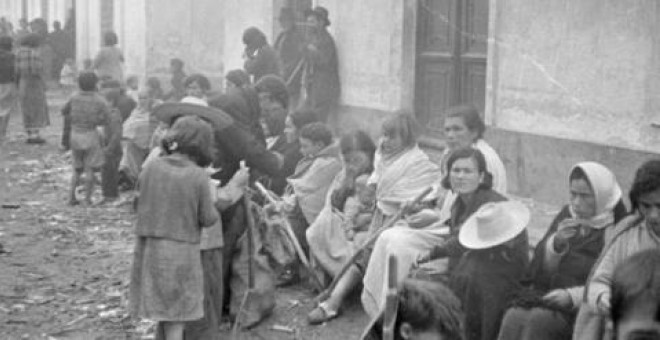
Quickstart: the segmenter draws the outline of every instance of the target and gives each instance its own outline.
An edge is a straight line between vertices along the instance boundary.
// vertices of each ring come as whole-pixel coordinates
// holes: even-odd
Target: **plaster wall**
[[[406,88],[413,85],[406,82],[404,73],[413,71],[405,68],[403,47],[404,27],[403,23],[404,9],[412,1],[390,0],[369,0],[353,1],[331,0],[317,0],[316,4],[328,8],[331,25],[329,29],[337,44],[342,91],[342,104],[350,106],[386,111],[393,111],[412,106],[412,101]]]
[[[85,59],[93,59],[97,53],[101,46],[100,17],[100,0],[76,0],[76,59],[79,67],[82,68],[82,64]]]
[[[23,16],[22,11],[22,0],[4,0],[0,2],[0,16],[4,17],[11,22],[15,30],[19,28],[19,19]]]
[[[487,100],[489,124],[508,130],[644,151],[657,151],[660,146],[660,130],[651,126],[651,121],[660,119],[660,34],[660,4],[654,0],[558,0],[554,1],[532,0],[491,0],[491,30]]]
[[[136,75],[143,79],[145,78],[146,62],[147,58],[146,53],[146,38],[147,34],[146,25],[146,0],[115,0],[114,14],[115,18],[114,23],[114,29],[118,36],[119,40],[119,45],[124,54],[125,60],[125,76]]]
[[[223,54],[224,34],[225,30],[224,20],[226,12],[225,0],[219,1],[208,0],[191,2],[172,0],[146,0],[146,46],[142,52],[146,60],[146,74],[169,79],[169,61],[173,58],[179,58],[183,60],[188,74],[200,72],[208,76],[214,83],[214,87],[219,85],[219,80],[224,71]],[[163,81],[163,86],[167,87],[167,81]]]
[[[245,48],[242,39],[244,30],[252,26],[259,28],[266,35],[268,42],[272,44],[274,40],[273,28],[274,26],[274,12],[275,10],[273,1],[255,0],[223,0],[224,4],[223,9],[225,16],[225,25],[224,36],[222,40],[225,53],[222,57],[226,71],[243,68],[243,60],[242,56]]]

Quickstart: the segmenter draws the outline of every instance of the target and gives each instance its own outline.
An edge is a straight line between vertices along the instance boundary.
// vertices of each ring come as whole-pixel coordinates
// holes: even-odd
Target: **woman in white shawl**
[[[383,123],[383,136],[376,153],[373,172],[368,183],[375,192],[376,202],[376,209],[369,231],[375,231],[384,225],[403,205],[412,200],[430,186],[439,182],[441,174],[439,169],[417,145],[417,140],[419,129],[416,121],[411,114],[400,114]],[[320,303],[318,307],[311,311],[308,317],[310,323],[317,324],[336,317],[344,298],[359,283],[365,272],[369,253],[353,265],[340,281],[327,300]],[[427,204],[437,197],[437,192],[427,196]]]
[[[442,208],[439,213],[433,209],[424,209],[418,213],[408,217],[404,223],[400,223],[396,227],[386,231],[379,237],[376,243],[364,277],[364,289],[362,295],[363,306],[368,314],[372,317],[378,313],[385,300],[387,277],[387,260],[391,254],[396,256],[398,261],[397,274],[399,282],[403,281],[417,261],[421,257],[446,237],[449,231],[443,222],[449,218],[451,208],[457,196],[452,191],[447,191],[442,202]],[[481,119],[476,108],[469,106],[457,106],[451,108],[447,111],[444,125],[447,147],[443,155],[441,163],[442,172],[447,174],[446,161],[452,152],[461,148],[472,147],[479,150],[485,156],[487,170],[493,175],[493,189],[501,194],[506,194],[506,174],[504,166],[496,152],[483,139],[485,124]],[[446,262],[442,260],[433,266],[433,271],[444,271]],[[438,175],[438,182],[442,176]]]

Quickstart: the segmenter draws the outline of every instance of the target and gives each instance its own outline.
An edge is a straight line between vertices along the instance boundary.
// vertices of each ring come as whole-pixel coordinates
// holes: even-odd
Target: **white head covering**
[[[578,167],[584,172],[593,191],[596,205],[595,216],[590,220],[594,221],[602,219],[606,216],[612,215],[615,207],[622,198],[622,191],[618,183],[614,174],[602,164],[595,162],[582,162],[575,165],[569,172],[569,184],[570,182],[570,176]],[[596,223],[595,228],[601,223]],[[571,208],[572,215],[575,215]]]

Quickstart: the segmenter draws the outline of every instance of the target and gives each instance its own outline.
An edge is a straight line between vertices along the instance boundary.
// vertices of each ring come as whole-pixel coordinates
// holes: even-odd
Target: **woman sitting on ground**
[[[506,201],[505,197],[492,189],[492,178],[486,167],[486,161],[481,151],[471,148],[455,150],[447,160],[448,173],[444,178],[442,183],[445,188],[450,189],[457,197],[452,206],[450,219],[446,223],[449,228],[449,238],[431,248],[429,252],[419,257],[418,262],[424,262],[437,258],[449,258],[449,271],[450,279],[458,279],[457,293],[465,305],[471,305],[465,308],[469,334],[477,334],[467,338],[476,339],[482,337],[478,334],[485,334],[484,338],[493,338],[498,334],[500,318],[506,306],[505,301],[492,301],[493,303],[482,305],[473,300],[473,296],[477,296],[492,283],[492,289],[502,290],[510,288],[506,284],[501,287],[487,279],[483,281],[484,287],[474,286],[479,283],[470,279],[465,273],[472,270],[472,262],[468,262],[467,268],[453,274],[453,270],[459,266],[467,250],[459,241],[459,235],[465,222],[479,209],[487,203]],[[518,270],[522,273],[527,262],[526,255],[520,259],[512,258],[512,269]],[[502,269],[507,275],[511,275],[513,282],[517,282],[515,278],[518,273]],[[520,236],[526,239],[520,241],[519,247],[527,249],[526,236]],[[485,276],[496,276],[496,274],[484,273],[480,280]],[[498,270],[497,266],[490,269]],[[484,327],[477,327],[479,323]],[[481,316],[488,315],[487,319]]]
[[[398,294],[399,300],[394,327],[394,339],[399,340],[433,339],[454,340],[464,340],[464,316],[460,302],[453,292],[442,284],[426,281],[411,279],[407,279],[403,283]],[[362,335],[362,340],[378,340],[383,339],[383,312],[367,327],[366,334]]]
[[[417,141],[419,130],[417,123],[412,115],[402,113],[386,121],[383,125],[383,136],[375,158],[374,171],[368,181],[371,190],[375,190],[376,204],[377,209],[369,229],[374,232],[379,229],[407,203],[411,201],[422,192],[435,184],[440,176],[440,170],[418,146]],[[341,279],[331,294],[328,300],[322,302],[308,316],[309,321],[314,324],[323,322],[336,316],[344,298],[359,282],[364,276],[369,261],[369,254],[365,254],[357,264],[352,265],[348,272]],[[420,206],[429,205],[437,197],[437,193],[431,193]],[[317,243],[324,244],[330,240],[313,240]],[[329,272],[334,276],[338,272]],[[370,315],[375,315],[377,308]],[[325,268],[329,271],[333,268]]]
[[[484,135],[486,127],[476,107],[469,105],[461,105],[449,108],[445,114],[444,128],[446,139],[447,147],[444,152],[441,161],[441,167],[443,174],[447,174],[449,170],[447,166],[448,159],[452,152],[459,149],[471,147],[480,151],[485,159],[486,165],[486,170],[492,175],[492,189],[503,195],[507,195],[507,183],[506,170],[500,158],[497,153],[484,139]],[[448,192],[443,201],[440,215],[443,220],[447,218],[451,212],[451,208],[456,198],[455,192]]]
[[[284,163],[278,176],[270,176],[269,189],[278,195],[282,195],[286,186],[288,177],[294,174],[296,166],[303,156],[300,150],[300,132],[306,125],[319,121],[313,111],[303,110],[299,110],[290,114],[283,119],[283,127],[273,143],[269,148],[269,150],[283,155]],[[264,122],[270,132],[277,132],[277,125],[280,124],[274,120],[280,119],[277,113],[264,118]]]
[[[577,310],[582,300],[584,284],[605,243],[613,235],[614,225],[622,219],[626,213],[621,190],[613,173],[601,164],[593,162],[583,162],[574,166],[569,173],[569,202],[557,215],[543,238],[538,244],[525,280],[529,287],[521,292],[513,307],[505,315],[498,339],[506,340],[527,339],[570,339]]]
[[[573,339],[586,340],[602,340],[606,330],[607,318],[612,311],[612,284],[614,269],[632,255],[638,252],[648,249],[660,249],[660,160],[654,159],[646,162],[637,170],[629,195],[633,213],[617,224],[612,241],[605,246],[585,286],[584,303],[580,304],[580,309],[576,318]]]
[[[325,199],[325,204],[319,215],[309,228],[306,235],[310,246],[310,260],[315,268],[317,277],[323,277],[324,281],[328,281],[328,274],[333,276],[337,274],[342,266],[355,250],[355,242],[348,240],[342,227],[343,223],[345,202],[355,192],[355,181],[359,176],[370,175],[373,170],[373,162],[376,146],[368,135],[363,131],[358,130],[343,136],[338,144],[341,150],[342,169],[333,181]]]

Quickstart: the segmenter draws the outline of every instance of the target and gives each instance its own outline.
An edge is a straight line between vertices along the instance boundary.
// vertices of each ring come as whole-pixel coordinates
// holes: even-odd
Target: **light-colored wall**
[[[342,104],[346,105],[386,111],[392,111],[411,106],[413,102],[403,87],[412,85],[404,82],[404,73],[414,71],[404,68],[403,55],[403,27],[404,7],[409,0],[368,0],[354,1],[332,0],[318,0],[316,3],[327,8],[330,14],[331,25],[329,29],[337,44],[342,90]]]
[[[652,127],[649,122],[660,119],[660,17],[660,3],[654,0],[620,0],[614,1],[592,0],[557,0],[553,1],[531,0],[491,0],[491,36],[488,87],[488,117],[491,124],[504,129],[640,150],[657,151],[660,146],[660,129]]]
[[[125,76],[136,75],[143,79],[145,77],[147,57],[145,52],[147,31],[146,26],[146,0],[115,0],[114,14],[115,18],[114,25],[114,29],[118,36],[119,41],[119,45],[124,54],[125,62]]]
[[[147,0],[146,51],[146,72],[151,76],[169,78],[169,63],[172,58],[179,58],[184,61],[188,74],[200,72],[215,80],[217,87],[219,77],[224,73],[223,54],[225,1],[209,0],[189,2],[174,0]]]
[[[263,31],[271,45],[274,41],[273,30],[273,14],[274,10],[273,1],[263,0],[224,0],[224,6],[225,24],[224,47],[225,53],[223,57],[225,65],[225,70],[239,69],[243,68],[243,61],[242,56],[245,48],[242,39],[243,33],[246,28],[253,26],[258,28]]]
[[[101,44],[100,17],[100,0],[76,0],[76,57],[79,67],[82,67],[83,60],[88,58],[93,59],[100,48]]]

